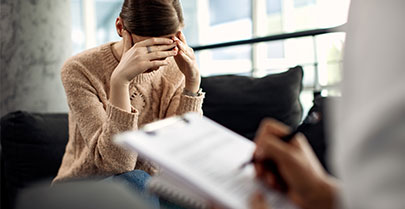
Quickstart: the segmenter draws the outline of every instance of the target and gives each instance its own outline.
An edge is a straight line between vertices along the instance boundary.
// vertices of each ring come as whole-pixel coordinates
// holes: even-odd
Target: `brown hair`
[[[178,0],[125,0],[123,4],[120,14],[121,19],[122,17],[124,28],[131,33],[141,36],[155,37],[162,36],[174,33],[183,25],[183,16],[180,1]]]

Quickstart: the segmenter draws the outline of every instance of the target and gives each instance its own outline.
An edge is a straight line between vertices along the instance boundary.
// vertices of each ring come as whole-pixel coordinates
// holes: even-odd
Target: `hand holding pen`
[[[257,148],[254,155],[250,161],[243,164],[241,167],[242,168],[251,163],[255,164],[256,171],[259,177],[265,177],[264,181],[265,180],[271,183],[275,188],[284,192],[288,191],[288,186],[278,168],[280,165],[277,164],[273,158],[277,158],[283,155],[277,156],[277,149],[281,149],[285,146],[292,140],[296,138],[298,133],[302,132],[320,122],[321,115],[317,112],[312,112],[307,118],[295,131],[289,132],[288,128],[276,121],[272,120],[268,120],[263,122],[260,127],[255,141],[257,145]],[[272,158],[265,157],[268,155],[272,156]],[[271,145],[277,147],[268,147]],[[278,140],[278,143],[275,143],[276,141],[273,140]]]
[[[270,187],[284,192],[288,198],[301,208],[322,209],[330,209],[336,196],[337,188],[336,179],[328,175],[321,165],[303,134],[297,133],[301,130],[309,127],[318,122],[320,118],[315,114],[309,116],[308,120],[303,123],[309,125],[301,125],[297,131],[291,132],[287,126],[273,119],[267,119],[262,122],[255,138],[256,148],[252,161],[256,171],[257,177],[266,185]],[[284,188],[281,186],[284,182]],[[272,164],[275,166],[267,166]],[[285,141],[282,140],[283,136]]]

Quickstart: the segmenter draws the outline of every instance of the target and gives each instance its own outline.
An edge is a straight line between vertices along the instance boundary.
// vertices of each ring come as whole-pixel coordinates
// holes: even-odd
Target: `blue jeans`
[[[181,209],[183,208],[179,206],[168,201],[163,199],[159,199],[158,197],[147,192],[145,187],[148,180],[149,180],[150,176],[149,174],[142,170],[134,170],[125,173],[119,174],[109,177],[104,180],[109,181],[117,181],[125,185],[126,185],[134,191],[134,192],[139,194],[155,208],[176,209]]]

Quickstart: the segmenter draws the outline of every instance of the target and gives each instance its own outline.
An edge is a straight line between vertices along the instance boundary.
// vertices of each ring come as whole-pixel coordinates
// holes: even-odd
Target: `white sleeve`
[[[331,158],[338,175],[342,180],[342,196],[344,208],[363,209],[405,209],[405,22],[405,0],[352,0],[349,16],[344,57],[344,76],[342,86],[342,102],[337,105],[333,137]]]

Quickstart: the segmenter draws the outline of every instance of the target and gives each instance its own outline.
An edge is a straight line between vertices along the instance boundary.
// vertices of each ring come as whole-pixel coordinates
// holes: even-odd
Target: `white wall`
[[[63,63],[71,53],[71,31],[70,0],[1,0],[0,25],[1,33],[0,40],[1,46],[0,73],[0,117],[11,111],[20,110],[24,110],[38,112],[67,112],[67,107],[65,95],[60,79],[60,70]]]

